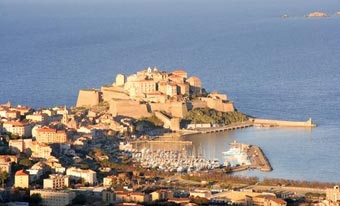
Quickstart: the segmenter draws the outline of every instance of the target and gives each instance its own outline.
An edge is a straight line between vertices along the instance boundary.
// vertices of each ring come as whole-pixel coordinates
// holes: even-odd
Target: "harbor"
[[[203,149],[194,147],[191,141],[186,141],[175,139],[174,140],[158,138],[158,139],[146,141],[134,141],[120,145],[120,149],[129,152],[134,162],[138,163],[142,168],[156,169],[160,171],[185,173],[189,173],[195,171],[205,171],[223,168],[229,168],[229,171],[234,172],[242,171],[252,169],[256,169],[263,172],[268,172],[272,170],[272,168],[268,160],[260,147],[237,142],[235,141],[231,143],[229,149],[221,153],[219,158],[206,158]]]

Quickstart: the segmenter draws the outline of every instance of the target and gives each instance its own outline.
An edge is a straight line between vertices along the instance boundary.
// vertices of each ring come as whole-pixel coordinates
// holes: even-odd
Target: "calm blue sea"
[[[221,158],[221,152],[227,149],[228,143],[234,139],[244,142],[261,146],[273,164],[274,171],[270,173],[246,172],[241,175],[254,175],[285,178],[340,182],[340,16],[333,15],[329,18],[319,19],[307,19],[303,17],[307,13],[318,10],[333,14],[340,10],[340,2],[336,0],[201,0],[128,0],[113,1],[105,0],[94,1],[67,0],[0,0],[0,103],[10,100],[15,104],[25,104],[36,108],[58,105],[74,105],[80,88],[95,88],[112,82],[117,73],[132,73],[149,66],[156,66],[163,70],[186,69],[190,74],[199,76],[208,90],[216,89],[228,94],[229,98],[234,100],[238,109],[245,113],[265,118],[304,120],[310,117],[320,126],[314,130],[294,129],[250,129],[210,136],[196,137],[195,143],[204,145],[205,154],[209,157]],[[289,14],[288,20],[279,17],[284,14]]]

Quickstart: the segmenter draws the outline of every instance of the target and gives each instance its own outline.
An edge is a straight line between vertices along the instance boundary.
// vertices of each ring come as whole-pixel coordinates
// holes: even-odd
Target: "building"
[[[27,174],[24,170],[20,170],[15,173],[15,181],[14,186],[17,187],[25,188],[29,188],[29,174]]]
[[[20,118],[20,112],[14,110],[10,110],[6,112],[6,118],[10,120],[15,120]]]
[[[43,123],[43,124],[48,122],[48,115],[44,113],[38,112],[40,113],[36,113],[29,115],[26,116],[26,119],[31,121],[34,122]]]
[[[30,181],[32,182],[40,179],[43,174],[49,170],[49,169],[46,164],[41,162],[39,162],[35,163],[30,169],[27,169],[28,174],[29,172]]]
[[[48,144],[61,143],[66,143],[67,141],[67,135],[65,130],[58,130],[51,128],[44,127],[42,128],[38,128],[37,131],[36,141]]]
[[[87,183],[91,185],[95,185],[97,183],[97,179],[96,172],[92,170],[88,169],[83,170],[83,169],[72,167],[71,167],[66,170],[66,175],[71,176],[69,177],[78,180],[82,178]]]
[[[42,199],[42,201],[41,205],[48,206],[64,206],[72,204],[72,200],[74,199],[76,195],[74,192],[62,190],[51,190],[47,189],[49,190],[31,190],[30,193],[31,197],[34,194],[40,194]]]
[[[275,194],[271,193],[261,193],[249,191],[227,191],[229,192],[224,192],[213,195],[214,200],[215,199],[219,199],[224,198],[228,200],[232,203],[234,204],[247,205],[264,205],[264,202],[266,198],[276,198]]]
[[[190,196],[195,197],[200,197],[210,199],[212,195],[210,191],[205,189],[197,189],[195,190],[190,192]]]
[[[287,202],[282,199],[278,198],[267,198],[269,199],[265,199],[264,204],[264,206],[286,206],[287,204]]]
[[[31,135],[32,128],[30,124],[25,122],[8,121],[3,123],[3,128],[4,132],[8,132],[14,135],[20,136],[23,137],[30,137]]]
[[[47,159],[51,157],[52,149],[50,146],[44,143],[39,143],[35,141],[32,145],[31,147],[32,153],[31,157],[34,158],[36,158]]]
[[[25,152],[32,147],[32,139],[22,139],[12,140],[13,139],[9,140],[9,146],[11,151],[15,153]]]
[[[331,204],[336,205],[336,204],[340,205],[340,189],[339,185],[337,185],[332,188],[327,188],[326,191],[326,201],[327,199],[330,203]]]
[[[0,155],[0,172],[8,172],[6,173],[11,174],[11,167],[13,162],[17,163],[17,157],[13,155]]]
[[[143,202],[147,202],[151,200],[150,195],[144,193],[138,192],[134,192],[120,191],[116,191],[116,201],[119,202],[134,202],[138,203]]]
[[[51,174],[49,177],[49,178],[43,180],[43,188],[46,189],[60,189],[67,188],[69,185],[69,177],[64,175],[56,174]]]
[[[188,84],[189,82],[190,88],[190,93],[195,94],[201,94],[202,90],[202,85],[201,80],[197,77],[193,76],[195,77],[191,77],[187,79]]]
[[[150,192],[151,198],[152,201],[165,200],[172,198],[173,198],[173,194],[172,191],[168,190],[159,190],[155,191],[151,193]]]
[[[102,201],[106,203],[110,203],[115,202],[116,198],[115,193],[112,191],[108,190],[104,190],[103,192],[102,190]]]
[[[103,186],[106,187],[111,187],[115,180],[117,180],[117,177],[113,175],[105,177],[103,179]]]

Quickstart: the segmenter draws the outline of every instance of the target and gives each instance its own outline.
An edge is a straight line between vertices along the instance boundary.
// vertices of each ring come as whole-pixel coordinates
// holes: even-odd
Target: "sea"
[[[262,148],[272,165],[274,170],[268,173],[253,171],[242,172],[237,175],[331,182],[340,182],[340,16],[335,14],[340,10],[340,0],[139,0],[0,0],[0,103],[5,103],[9,100],[14,104],[28,105],[35,108],[50,107],[58,105],[75,106],[79,88],[97,88],[105,84],[112,84],[117,73],[130,74],[142,69],[156,66],[161,70],[171,71],[177,69],[187,70],[190,76],[199,76],[205,88],[209,91],[215,90],[227,94],[229,99],[233,100],[237,109],[247,114],[262,118],[293,120],[307,120],[310,116],[319,127],[313,129],[275,128],[252,128],[222,133],[194,136],[189,138],[196,145],[202,147],[205,157],[222,159],[222,152],[228,150],[230,142],[234,140],[245,143],[258,145]],[[304,18],[306,14],[315,11],[327,12],[331,17],[325,18]],[[281,17],[288,14],[288,18]]]

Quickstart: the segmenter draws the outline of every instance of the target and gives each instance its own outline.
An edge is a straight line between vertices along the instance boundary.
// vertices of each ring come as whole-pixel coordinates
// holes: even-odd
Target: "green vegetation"
[[[32,166],[33,165],[32,161],[27,158],[26,158],[24,159],[23,159],[19,161],[19,165],[26,167],[27,167],[27,168]]]
[[[33,193],[30,197],[30,203],[34,204],[35,205],[39,204],[42,200],[41,194],[39,193]]]
[[[245,184],[248,185],[256,184],[259,181],[257,177],[246,177],[233,175],[229,175],[224,173],[201,173],[198,175],[192,175],[192,176],[188,174],[181,176],[183,179],[193,181],[199,182],[204,181],[212,183],[218,183],[222,186],[228,188],[232,188],[232,186]]]
[[[137,121],[142,121],[150,123],[154,126],[156,127],[158,126],[162,127],[163,126],[163,122],[154,115],[153,115],[149,117],[143,117]]]
[[[82,205],[86,203],[87,201],[86,196],[82,194],[79,194],[73,199],[72,203],[74,204],[78,204]]]
[[[0,181],[3,188],[4,188],[4,185],[5,181],[9,178],[9,174],[6,172],[1,172],[0,175]]]
[[[194,109],[188,112],[186,116],[185,115],[185,120],[189,121],[193,124],[204,124],[208,123],[215,124],[215,123],[220,124],[229,124],[233,123],[242,122],[248,120],[248,116],[242,113],[237,111],[233,112],[222,112],[214,110],[214,109],[205,108],[203,109]]]

